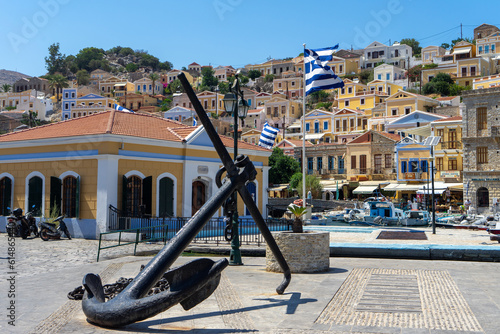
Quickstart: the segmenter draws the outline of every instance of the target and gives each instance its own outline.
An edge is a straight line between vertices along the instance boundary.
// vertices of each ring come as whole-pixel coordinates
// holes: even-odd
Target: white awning
[[[319,133],[315,134],[306,134],[306,140],[315,140],[320,139],[327,133]]]
[[[432,189],[427,189],[423,190],[419,190],[418,189],[417,194],[423,194],[427,195],[432,194]],[[441,195],[442,193],[446,191],[446,189],[434,189],[434,194],[437,195]]]
[[[431,136],[431,130],[430,123],[424,126],[411,128],[405,129],[399,129],[396,131],[401,132],[402,132],[406,134],[412,134],[421,136],[426,137]]]
[[[397,191],[397,189],[399,185],[400,184],[396,184],[392,183],[386,186],[387,187],[382,188],[382,190],[387,191]]]
[[[374,190],[375,190],[379,187],[378,186],[368,185],[366,186],[359,186],[355,189],[353,190],[353,194],[373,194]]]
[[[381,190],[388,191],[416,191],[420,189],[421,187],[421,185],[417,184],[396,184],[392,183],[390,184]]]
[[[280,186],[269,188],[268,187],[268,191],[281,191],[287,188],[289,186],[287,185],[283,185],[285,186]]]
[[[453,51],[453,54],[462,54],[469,53],[471,51],[471,47],[468,47],[464,48],[460,48]]]

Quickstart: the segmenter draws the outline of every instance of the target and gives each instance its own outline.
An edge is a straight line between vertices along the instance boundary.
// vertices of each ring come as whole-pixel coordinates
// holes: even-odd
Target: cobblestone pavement
[[[12,286],[8,280],[7,236],[0,234],[0,333],[114,333],[120,331],[131,333],[279,333],[371,333],[432,334],[454,333],[465,334],[500,334],[500,305],[496,292],[500,283],[500,271],[498,263],[350,258],[330,258],[329,272],[313,274],[292,274],[292,282],[283,295],[277,295],[274,290],[281,281],[283,275],[266,272],[265,258],[243,257],[244,266],[230,266],[224,270],[219,287],[206,301],[186,312],[178,305],[150,319],[116,330],[103,329],[87,323],[79,302],[68,300],[66,294],[80,284],[84,275],[89,272],[98,273],[105,283],[112,283],[121,277],[136,277],[141,264],[147,263],[153,254],[163,247],[163,243],[138,245],[138,256],[133,256],[133,244],[102,251],[100,262],[96,262],[98,241],[78,239],[45,242],[40,239],[22,240],[16,238],[15,287],[15,298],[5,298]],[[447,237],[465,243],[484,242],[485,231],[462,232],[438,230],[437,233],[444,243]],[[6,311],[13,299],[16,307],[16,327],[9,326]],[[346,233],[343,243],[358,238],[359,233]],[[193,257],[179,257],[176,265],[188,262]],[[378,243],[369,233],[364,233],[364,241],[371,239]],[[111,245],[115,242],[107,241],[103,245]]]

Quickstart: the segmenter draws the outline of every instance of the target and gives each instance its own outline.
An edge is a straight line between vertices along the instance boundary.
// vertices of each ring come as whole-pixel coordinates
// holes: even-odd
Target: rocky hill
[[[18,72],[2,69],[0,69],[0,86],[4,84],[9,84],[11,85],[21,78],[32,77]]]

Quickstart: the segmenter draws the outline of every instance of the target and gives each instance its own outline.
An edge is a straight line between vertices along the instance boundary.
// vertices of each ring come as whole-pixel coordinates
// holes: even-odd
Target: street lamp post
[[[246,118],[249,107],[244,98],[244,94],[241,90],[238,75],[236,73],[234,82],[229,93],[225,94],[224,100],[224,107],[226,112],[230,114],[232,113],[234,118],[234,147],[233,160],[236,160],[238,153],[237,146],[238,148],[238,118],[242,119]],[[240,247],[239,236],[239,220],[237,208],[237,192],[235,191],[232,195],[232,207],[234,211],[232,213],[232,225],[231,232],[232,230],[231,247],[229,263],[231,265],[242,265],[241,253],[239,247]]]

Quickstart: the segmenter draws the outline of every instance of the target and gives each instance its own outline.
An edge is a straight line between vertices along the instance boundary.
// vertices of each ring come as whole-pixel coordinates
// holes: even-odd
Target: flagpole
[[[305,66],[306,66],[305,51],[306,44],[304,42],[303,46],[304,50],[303,57],[303,103],[302,130],[303,134],[302,147],[302,177],[303,185],[302,189],[303,193],[303,207],[306,207],[306,167],[305,169],[306,164],[305,141],[305,137],[306,133],[305,128],[305,124],[306,102],[306,80],[305,75],[306,71]]]

